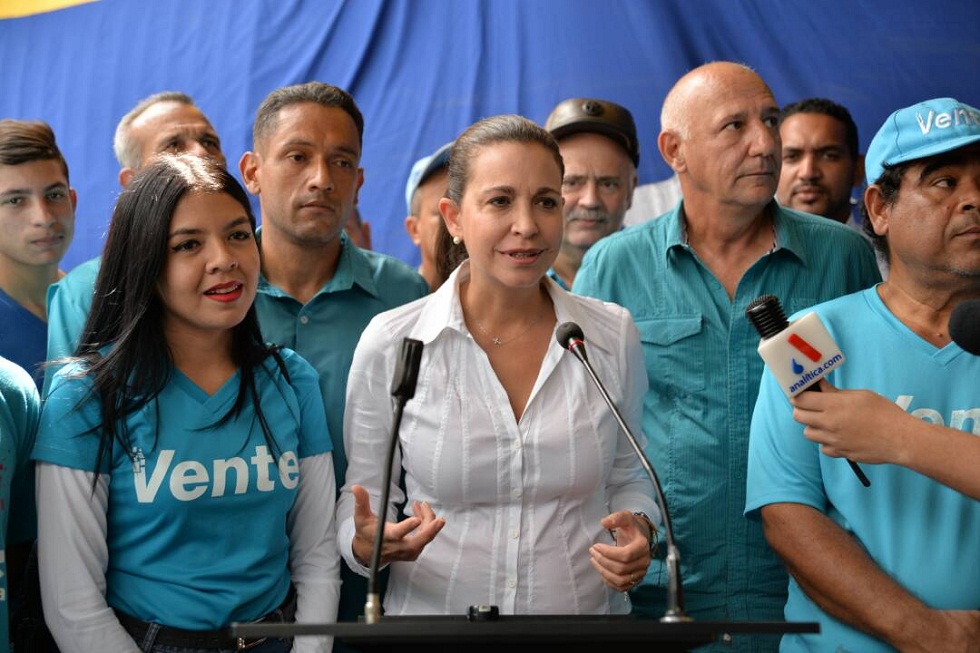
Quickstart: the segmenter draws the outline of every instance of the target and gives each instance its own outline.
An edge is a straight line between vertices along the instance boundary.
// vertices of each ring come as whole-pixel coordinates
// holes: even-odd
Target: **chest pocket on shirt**
[[[640,319],[635,321],[640,336],[651,389],[657,392],[669,394],[697,392],[705,389],[705,360],[703,339],[696,337],[702,332],[703,324],[702,316],[698,314],[691,315]]]

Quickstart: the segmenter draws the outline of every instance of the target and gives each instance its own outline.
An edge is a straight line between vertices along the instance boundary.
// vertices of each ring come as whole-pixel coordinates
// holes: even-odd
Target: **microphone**
[[[392,386],[391,394],[403,404],[413,397],[416,389],[423,347],[423,343],[415,339],[403,338],[400,355],[396,362]]]
[[[666,559],[668,578],[668,609],[659,621],[668,623],[693,621],[684,611],[683,591],[680,570],[680,555],[674,537],[667,504],[658,478],[635,436],[625,422],[621,414],[588,360],[585,348],[585,339],[582,329],[575,322],[564,322],[556,329],[556,339],[563,348],[569,350],[583,364],[596,387],[632,446],[642,465],[652,482],[663,517],[667,550]],[[651,538],[656,535],[651,531]]]
[[[970,299],[962,302],[955,307],[950,317],[949,326],[950,338],[964,350],[974,355],[980,356],[980,299]]]
[[[791,323],[787,320],[778,298],[769,293],[754,299],[745,310],[746,316],[761,336],[758,352],[788,397],[793,397],[806,390],[819,391],[817,381],[845,361],[844,356],[816,314],[812,312],[808,313]],[[856,463],[848,459],[848,463],[864,487],[870,487],[870,481]]]
[[[376,530],[369,573],[368,591],[365,606],[365,621],[370,624],[379,622],[381,617],[381,601],[377,588],[377,577],[381,554],[385,521],[390,500],[390,487],[394,454],[398,440],[398,434],[405,404],[415,395],[423,347],[422,341],[404,338],[395,369],[391,393],[395,400],[395,414],[386,459],[380,507],[378,511],[379,523]]]

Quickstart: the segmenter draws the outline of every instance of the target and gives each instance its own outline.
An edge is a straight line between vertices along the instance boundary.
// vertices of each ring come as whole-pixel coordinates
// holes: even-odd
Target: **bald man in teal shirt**
[[[760,337],[743,314],[750,301],[767,292],[779,297],[787,313],[873,285],[880,277],[873,252],[862,236],[841,224],[779,207],[773,199],[779,174],[778,107],[765,83],[745,66],[722,62],[701,66],[679,80],[663,105],[660,152],[679,176],[683,201],[670,213],[601,240],[586,253],[572,290],[620,304],[630,309],[641,335],[650,386],[644,404],[643,428],[648,441],[646,453],[661,476],[678,544],[688,614],[699,620],[780,621],[786,597],[787,573],[766,542],[760,525],[743,517],[749,426],[764,364],[756,351]],[[666,568],[655,560],[642,584],[630,592],[636,614],[658,618],[665,613]],[[731,642],[712,644],[713,651],[776,650],[778,638],[735,636]]]

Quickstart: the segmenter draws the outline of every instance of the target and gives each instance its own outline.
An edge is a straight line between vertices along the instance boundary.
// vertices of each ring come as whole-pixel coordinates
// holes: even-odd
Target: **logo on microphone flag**
[[[823,357],[822,353],[796,333],[793,333],[788,337],[787,342],[802,353],[813,362],[818,362]]]
[[[844,356],[823,324],[815,313],[810,312],[791,323],[782,331],[769,338],[765,338],[760,342],[758,351],[788,397],[793,397],[818,382],[821,378],[844,362]]]

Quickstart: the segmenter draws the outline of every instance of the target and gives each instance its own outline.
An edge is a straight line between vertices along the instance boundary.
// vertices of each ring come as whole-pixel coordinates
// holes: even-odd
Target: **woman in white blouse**
[[[401,341],[407,336],[425,343],[416,393],[404,410],[390,496],[411,516],[399,521],[394,506],[387,515],[381,561],[391,567],[384,607],[386,614],[465,614],[469,605],[493,604],[504,614],[615,614],[631,610],[625,591],[642,579],[648,566],[651,520],[660,521],[651,485],[628,442],[580,363],[554,340],[557,323],[576,321],[586,334],[591,361],[634,432],[640,437],[641,409],[647,383],[637,330],[625,308],[566,293],[546,276],[562,242],[562,160],[553,137],[528,119],[513,115],[488,118],[471,126],[456,140],[450,159],[448,192],[439,205],[452,239],[465,243],[469,257],[439,290],[424,299],[378,315],[366,329],[355,352],[349,380],[344,429],[350,469],[338,505],[338,542],[348,565],[366,575],[376,532],[385,454],[393,417],[390,388]],[[404,471],[404,489],[398,486],[399,468]]]

